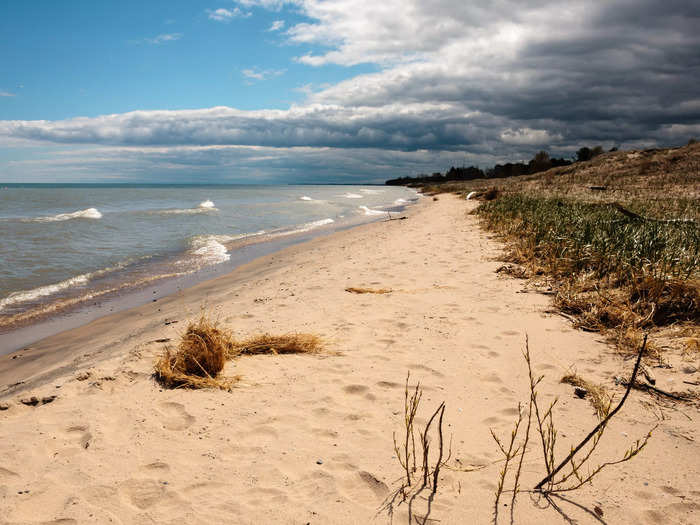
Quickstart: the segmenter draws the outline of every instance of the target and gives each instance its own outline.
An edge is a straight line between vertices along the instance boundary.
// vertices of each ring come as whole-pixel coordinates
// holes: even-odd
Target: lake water
[[[240,247],[315,231],[320,231],[387,217],[387,211],[398,210],[417,198],[416,191],[401,187],[349,186],[112,185],[15,185],[2,186],[0,190],[0,330],[27,324],[34,320],[143,287],[166,278],[194,274],[203,269],[227,263]]]

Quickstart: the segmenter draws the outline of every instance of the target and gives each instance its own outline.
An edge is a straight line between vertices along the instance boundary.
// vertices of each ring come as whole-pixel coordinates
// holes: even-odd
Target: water
[[[378,219],[416,199],[415,191],[400,187],[324,186],[235,186],[39,185],[7,185],[0,188],[0,331],[12,328],[95,301],[126,293],[162,279],[192,274],[227,262],[236,251],[246,245]]]

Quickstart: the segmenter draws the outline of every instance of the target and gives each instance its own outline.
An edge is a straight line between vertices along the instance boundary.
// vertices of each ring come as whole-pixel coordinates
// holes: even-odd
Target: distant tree
[[[699,142],[698,141],[695,137],[691,137],[693,138],[690,138],[687,144],[688,146],[693,145]]]
[[[552,164],[549,153],[543,150],[536,153],[532,160],[528,164],[528,173],[534,173],[544,171],[552,167]]]
[[[597,156],[603,153],[604,151],[602,147],[603,146],[597,145],[599,146],[596,146],[591,150],[592,158]]]
[[[578,162],[582,162],[590,160],[592,157],[592,152],[590,148],[586,147],[581,147],[576,153],[576,161]]]

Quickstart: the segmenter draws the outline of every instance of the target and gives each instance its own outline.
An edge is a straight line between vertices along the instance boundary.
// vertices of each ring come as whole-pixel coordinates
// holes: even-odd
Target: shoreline
[[[143,305],[183,291],[205,281],[222,277],[234,271],[240,266],[256,259],[314,239],[382,220],[383,216],[375,218],[366,216],[306,230],[298,230],[293,226],[278,233],[272,232],[258,236],[244,237],[231,243],[227,247],[229,259],[221,263],[206,266],[176,277],[153,275],[153,281],[143,285],[126,286],[123,291],[118,289],[95,298],[88,298],[66,307],[33,315],[26,321],[0,326],[0,356],[11,354],[64,331],[77,328],[102,317]],[[415,201],[404,205],[387,207],[386,213],[404,213],[420,201]]]
[[[93,306],[87,305],[34,322],[0,334],[0,400],[7,396],[24,390],[37,382],[32,376],[38,375],[40,381],[51,378],[59,372],[51,369],[57,366],[60,372],[67,370],[72,357],[67,349],[69,340],[73,345],[72,333],[86,332],[86,336],[79,336],[81,341],[102,333],[103,327],[148,315],[160,318],[166,323],[171,317],[158,315],[180,298],[194,314],[195,302],[203,300],[199,288],[209,289],[218,284],[225,286],[239,286],[265,272],[277,257],[283,259],[274,266],[283,266],[288,263],[284,260],[313,243],[352,229],[360,229],[385,219],[378,218],[363,221],[337,224],[329,228],[321,228],[257,242],[250,242],[244,239],[231,253],[231,259],[225,263],[207,267],[184,277],[163,280],[149,286],[106,299]],[[425,201],[419,200],[388,211],[409,216]],[[159,324],[152,319],[142,330],[156,329]],[[7,387],[19,382],[16,389]],[[41,371],[41,366],[47,366],[46,372]],[[29,375],[28,379],[22,379],[22,374]],[[151,303],[158,303],[157,308]]]
[[[502,247],[467,213],[477,204],[441,194],[436,202],[426,198],[410,209],[408,220],[372,223],[293,246],[246,264],[226,276],[207,281],[172,296],[98,320],[50,338],[20,357],[0,356],[0,373],[23,370],[27,382],[0,394],[6,410],[0,411],[0,514],[9,523],[51,522],[98,523],[178,522],[195,523],[382,523],[389,518],[380,509],[402,476],[391,436],[402,433],[405,376],[424,387],[418,423],[421,427],[440,402],[446,402],[445,435],[452,444],[451,468],[442,470],[430,517],[446,524],[491,523],[501,455],[488,430],[508,437],[518,416],[518,404],[528,402],[527,367],[521,355],[527,334],[535,374],[546,376],[538,388],[544,403],[559,398],[555,413],[558,435],[557,455],[560,459],[598,420],[587,399],[579,399],[560,377],[573,370],[618,396],[622,390],[611,378],[629,373],[629,365],[595,334],[575,330],[559,315],[552,314],[549,296],[523,292],[523,282],[497,275]],[[567,515],[581,523],[599,523],[597,507],[607,523],[692,523],[698,520],[700,492],[696,490],[698,419],[690,407],[677,410],[634,390],[622,411],[613,419],[598,449],[601,461],[619,459],[632,442],[659,424],[646,448],[632,461],[606,469],[590,484],[557,502]],[[154,361],[184,330],[184,323],[196,316],[205,299],[211,316],[243,338],[254,334],[313,333],[326,341],[327,351],[319,355],[267,355],[243,357],[226,363],[223,376],[242,376],[232,391],[163,389],[151,379]],[[516,523],[564,523],[560,515],[523,495],[518,501]],[[529,489],[543,477],[535,446],[523,469],[521,485]],[[392,289],[391,293],[357,295],[344,291],[348,286]],[[395,509],[394,522],[405,523],[408,517],[405,503]],[[28,407],[20,401],[31,396],[52,401]],[[413,509],[423,515],[426,503],[421,498]],[[48,362],[62,350],[62,360]],[[30,373],[41,364],[44,374]]]

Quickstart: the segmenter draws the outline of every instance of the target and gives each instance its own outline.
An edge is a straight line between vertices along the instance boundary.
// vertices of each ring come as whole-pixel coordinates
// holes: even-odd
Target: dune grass
[[[506,261],[519,264],[530,276],[545,273],[555,285],[555,306],[573,318],[575,325],[586,330],[604,333],[622,349],[632,350],[637,347],[642,331],[681,323],[695,326],[700,324],[700,229],[697,223],[685,218],[681,221],[656,220],[658,216],[668,217],[658,202],[646,207],[638,201],[632,214],[626,215],[613,205],[563,198],[511,193],[481,205],[476,211],[486,228],[499,234],[507,244]],[[695,205],[685,204],[686,212]],[[677,208],[677,203],[671,203],[670,207]]]

